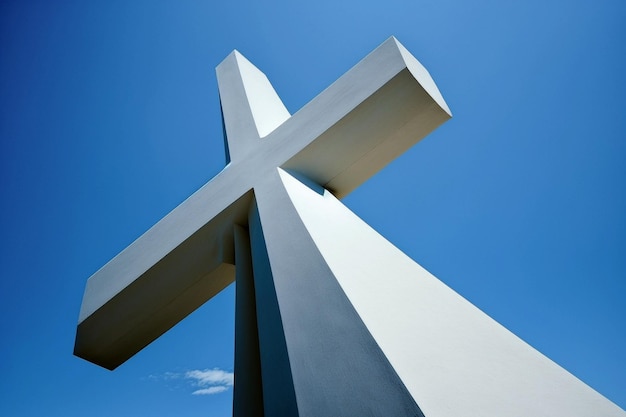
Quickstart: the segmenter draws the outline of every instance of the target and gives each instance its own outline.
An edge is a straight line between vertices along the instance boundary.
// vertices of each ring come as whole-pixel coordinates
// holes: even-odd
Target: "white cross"
[[[451,116],[428,72],[392,37],[291,117],[264,75],[236,51],[231,54],[217,68],[229,163],[224,170],[88,279],[79,320],[74,354],[113,370],[236,279],[234,416],[274,417],[397,416],[448,417],[473,414],[485,417],[519,416],[582,417],[593,415],[626,417],[620,409],[505,329],[412,261],[349,211],[339,200]]]
[[[315,187],[323,187],[341,198],[450,117],[449,110],[426,69],[392,37],[312,101],[291,117],[265,75],[235,50],[217,67],[217,73],[227,147],[227,166],[219,174],[88,279],[81,309],[74,354],[113,370],[233,281],[237,264],[236,362],[235,415],[257,415],[264,406],[268,415],[301,415],[308,406],[317,415],[333,414],[343,408],[351,413],[378,409],[386,416],[409,410],[411,416],[421,413],[338,286],[327,266],[306,266],[317,256],[304,231],[298,232],[298,214],[281,195],[281,173],[289,172]],[[344,386],[352,395],[335,389],[334,400],[318,398],[327,384]],[[336,325],[317,318],[317,309],[327,309],[342,318]],[[300,329],[307,328],[311,340],[299,348],[286,346],[306,333]],[[343,338],[348,341],[342,351],[333,358],[328,346]],[[301,281],[299,295],[287,287]],[[366,399],[360,396],[375,391],[383,393]],[[312,362],[297,370],[300,360]],[[314,367],[323,378],[310,374]],[[321,401],[326,403],[326,412],[319,408]],[[250,238],[242,225],[251,227]],[[303,395],[303,388],[315,395]],[[322,370],[329,362],[337,364]]]

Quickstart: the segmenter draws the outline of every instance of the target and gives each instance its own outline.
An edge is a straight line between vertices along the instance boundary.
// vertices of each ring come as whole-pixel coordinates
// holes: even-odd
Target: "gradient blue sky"
[[[229,416],[232,396],[227,373],[232,370],[234,290],[228,289],[112,373],[72,356],[74,333],[85,282],[90,275],[224,167],[224,156],[215,66],[235,47],[267,74],[289,110],[293,113],[392,34],[396,36],[431,72],[455,117],[345,199],[344,203],[424,267],[539,350],[624,408],[626,404],[626,123],[624,115],[626,91],[626,3],[619,1],[329,1],[310,2],[178,1],[5,1],[0,4],[0,416]],[[227,389],[212,395],[191,395],[212,385]],[[215,368],[226,374],[195,372]]]

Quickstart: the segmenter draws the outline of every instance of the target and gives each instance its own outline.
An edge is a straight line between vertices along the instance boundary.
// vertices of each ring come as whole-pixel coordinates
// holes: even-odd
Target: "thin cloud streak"
[[[188,384],[195,388],[191,395],[212,395],[224,392],[234,385],[234,373],[217,368],[200,370],[199,369],[183,372],[168,372],[158,375],[149,375],[148,378],[155,381],[164,381],[167,383],[176,380],[184,381]]]
[[[217,368],[212,369],[198,370],[192,370],[185,373],[185,378],[188,379],[194,380],[198,386],[210,386],[215,385],[232,386],[234,383],[234,374]]]
[[[223,392],[229,389],[228,388],[227,386],[214,386],[208,388],[197,390],[192,393],[192,395],[211,395]]]

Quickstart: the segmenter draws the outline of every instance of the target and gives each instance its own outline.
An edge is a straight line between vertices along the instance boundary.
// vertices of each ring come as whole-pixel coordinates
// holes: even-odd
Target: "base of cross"
[[[328,191],[313,184],[306,185],[291,174],[278,168],[276,174],[280,184],[267,199],[258,197],[249,214],[249,230],[239,226],[236,233],[237,299],[234,416],[410,416],[553,417],[626,416],[621,409],[517,337],[478,309],[400,251],[355,215]]]

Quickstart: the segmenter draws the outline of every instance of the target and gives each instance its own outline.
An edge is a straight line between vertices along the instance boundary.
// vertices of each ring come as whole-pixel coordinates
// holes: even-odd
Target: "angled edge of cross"
[[[234,225],[246,225],[248,211],[254,198],[255,178],[277,167],[293,172],[329,190],[340,199],[452,116],[428,71],[392,36],[295,114],[290,115],[265,75],[235,50],[217,68],[217,73],[226,142],[227,166],[216,176],[90,277],[87,282],[79,315],[74,354],[107,369],[115,369],[235,280]]]

